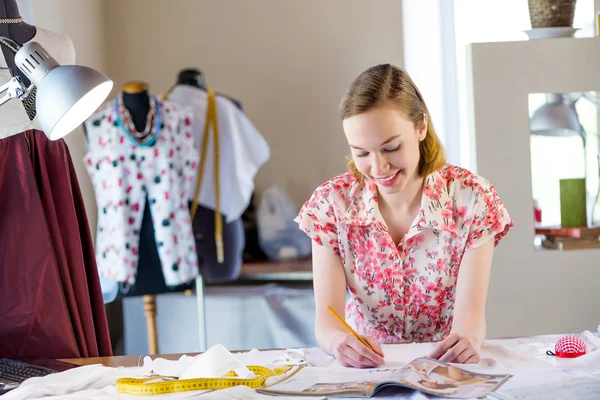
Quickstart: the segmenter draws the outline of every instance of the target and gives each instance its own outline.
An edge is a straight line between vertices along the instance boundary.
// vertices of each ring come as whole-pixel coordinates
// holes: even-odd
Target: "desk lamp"
[[[38,42],[29,42],[21,46],[9,38],[0,37],[0,42],[15,52],[15,64],[32,83],[28,88],[24,86],[19,76],[14,76],[6,83],[0,86],[0,107],[11,99],[18,99],[25,101],[35,86],[37,88],[36,101],[37,118],[41,129],[50,140],[56,140],[65,136],[86,120],[104,101],[112,90],[113,82],[103,74],[89,67],[76,65],[67,65],[61,66]]]

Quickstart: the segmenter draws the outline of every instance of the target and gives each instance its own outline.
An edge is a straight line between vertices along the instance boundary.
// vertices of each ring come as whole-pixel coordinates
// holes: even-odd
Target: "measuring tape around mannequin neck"
[[[237,378],[235,373],[231,371],[222,378],[203,378],[179,380],[172,377],[154,376],[146,378],[122,378],[117,380],[116,385],[118,392],[131,395],[144,396],[148,396],[182,392],[208,390],[216,390],[229,388],[235,386],[243,385],[253,388],[257,388],[263,385],[267,378],[281,375],[291,370],[295,366],[284,366],[278,367],[272,370],[268,368],[260,366],[248,366],[246,367],[257,376],[253,378]],[[158,382],[149,382],[160,378],[173,380]]]
[[[190,212],[191,218],[193,220],[198,208],[198,197],[202,184],[210,131],[212,126],[213,138],[214,162],[215,217],[215,242],[217,254],[217,260],[220,264],[224,262],[224,250],[222,228],[222,219],[220,209],[220,174],[219,169],[220,159],[219,136],[219,130],[217,114],[217,107],[215,95],[213,89],[207,88],[208,100],[208,104],[203,138],[202,142],[200,163],[198,168],[196,185]],[[176,86],[172,86],[163,96],[163,100],[167,100],[170,93]]]

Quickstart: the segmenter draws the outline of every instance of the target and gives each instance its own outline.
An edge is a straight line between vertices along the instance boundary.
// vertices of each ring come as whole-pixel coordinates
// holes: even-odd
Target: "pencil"
[[[345,322],[345,320],[340,317],[334,310],[331,306],[328,306],[328,310],[342,323],[344,327],[362,343],[370,349],[377,354],[381,356],[368,342],[359,335],[357,333],[354,329]]]

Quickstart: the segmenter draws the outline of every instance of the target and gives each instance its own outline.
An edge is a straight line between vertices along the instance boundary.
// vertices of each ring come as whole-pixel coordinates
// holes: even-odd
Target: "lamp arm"
[[[0,87],[0,95],[4,94],[4,96],[0,97],[0,106],[1,106],[10,100],[14,98],[18,98],[24,100],[28,95],[32,87],[26,89],[23,85],[20,78],[17,76],[13,76],[9,81],[1,86]],[[4,36],[0,36],[0,44],[4,45],[14,52],[17,53],[21,46],[16,42],[9,38]],[[13,72],[8,68],[1,68],[4,69],[8,69],[11,73],[12,76]]]
[[[1,106],[13,98],[17,98],[23,101],[29,95],[30,91],[33,86],[29,88],[25,88],[22,83],[19,77],[13,77],[6,83],[0,86],[0,95],[4,94],[4,96],[0,97],[0,106]]]

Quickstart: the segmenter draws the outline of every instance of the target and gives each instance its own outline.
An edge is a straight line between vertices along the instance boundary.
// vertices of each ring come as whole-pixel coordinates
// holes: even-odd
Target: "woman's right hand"
[[[376,340],[368,336],[361,336],[375,350],[375,352],[370,349],[351,333],[347,333],[339,338],[333,345],[332,352],[334,356],[342,366],[346,367],[365,368],[371,368],[380,366],[384,364],[383,353],[381,346]]]

